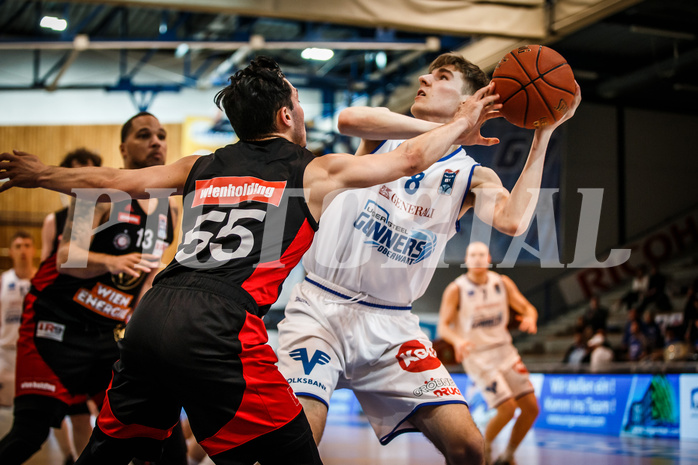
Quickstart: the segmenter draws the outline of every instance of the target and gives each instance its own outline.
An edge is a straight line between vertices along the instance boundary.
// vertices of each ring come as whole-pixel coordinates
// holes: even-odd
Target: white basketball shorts
[[[417,430],[408,420],[420,406],[456,403],[468,405],[447,370],[438,359],[429,339],[420,328],[418,317],[410,312],[410,307],[400,307],[352,292],[310,274],[306,280],[296,286],[292,292],[285,313],[285,318],[279,325],[278,367],[297,395],[314,397],[329,406],[330,398],[335,388],[351,388],[355,394],[381,443],[386,444],[400,433]]]

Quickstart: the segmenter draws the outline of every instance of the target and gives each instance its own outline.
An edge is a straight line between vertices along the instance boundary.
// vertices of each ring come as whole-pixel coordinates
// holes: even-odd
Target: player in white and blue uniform
[[[412,302],[424,293],[449,238],[455,233],[457,220],[470,208],[499,230],[511,234],[531,222],[525,206],[537,200],[536,190],[529,194],[528,189],[540,187],[545,150],[557,124],[536,131],[526,166],[511,193],[504,189],[498,176],[492,170],[477,165],[458,145],[443,154],[441,161],[419,174],[367,189],[339,194],[327,206],[312,248],[306,253],[303,264],[309,274],[292,292],[286,310],[286,317],[279,325],[279,368],[301,400],[318,443],[323,434],[330,397],[335,388],[351,387],[383,445],[402,432],[422,431],[446,457],[447,463],[479,463],[482,459],[482,437],[471,418],[466,403],[448,373],[438,359],[428,337],[420,330],[417,317],[410,312]],[[416,119],[381,109],[360,107],[344,109],[339,119],[340,132],[363,138],[357,156],[391,149],[403,140],[437,127],[449,120],[458,109],[476,90],[488,84],[488,79],[480,69],[456,54],[443,54],[432,63],[428,74],[420,77],[420,88],[411,109]],[[571,117],[580,100],[579,92],[566,118]]]
[[[490,463],[491,443],[507,423],[511,421],[518,407],[522,410],[515,423],[506,449],[494,465],[510,465],[514,463],[513,456],[516,449],[533,424],[538,414],[538,405],[527,370],[512,342],[512,338],[508,329],[510,308],[518,313],[519,330],[535,334],[537,330],[537,311],[518,289],[510,278],[489,270],[491,259],[487,245],[481,242],[473,242],[468,246],[465,258],[468,271],[452,282],[444,292],[440,309],[438,331],[440,336],[453,346],[456,361],[461,362],[466,372],[480,390],[490,408],[496,409],[496,415],[491,418],[484,432],[486,463]]]
[[[13,267],[0,275],[0,406],[11,407],[14,398],[15,388],[15,369],[18,337],[24,299],[32,285],[30,281],[36,272],[36,268],[33,263],[35,248],[33,239],[26,231],[18,231],[11,239],[9,249]]]

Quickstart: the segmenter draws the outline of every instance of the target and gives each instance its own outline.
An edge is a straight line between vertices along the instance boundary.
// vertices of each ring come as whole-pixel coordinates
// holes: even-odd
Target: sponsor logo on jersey
[[[436,247],[437,235],[427,229],[416,229],[409,231],[391,222],[389,213],[373,201],[369,201],[353,224],[354,228],[363,233],[368,239],[364,243],[372,246],[391,260],[410,265],[418,263],[430,256]]]
[[[328,363],[331,359],[329,355],[322,351],[318,350],[315,351],[309,360],[306,348],[299,348],[290,352],[289,355],[292,359],[303,362],[302,363],[305,375],[309,375],[317,364],[324,365]]]
[[[167,238],[167,215],[163,214],[159,214],[158,217],[158,226],[157,235],[158,239],[163,239],[163,240]]]
[[[8,286],[8,291],[13,291],[15,289],[16,285],[16,283],[14,282],[10,282]]]
[[[318,387],[324,391],[328,391],[327,390],[326,386],[318,381],[308,378],[288,378],[287,381],[290,385],[295,384],[301,384],[310,385]]]
[[[141,218],[139,215],[135,215],[127,212],[119,212],[118,215],[118,220],[119,222],[131,224],[136,225],[140,225],[141,223]]]
[[[500,312],[498,315],[492,316],[485,318],[483,318],[473,322],[471,328],[483,328],[494,327],[499,326],[503,320],[503,316]]]
[[[62,343],[65,332],[65,325],[53,322],[47,321],[38,321],[36,327],[35,337],[40,338],[51,339]]]
[[[452,193],[456,177],[460,170],[453,171],[449,169],[446,169],[443,174],[439,188],[437,190],[438,194],[443,195],[451,195]]]
[[[118,250],[126,250],[130,246],[131,240],[130,235],[125,231],[116,235],[113,240],[113,246]]]
[[[412,340],[402,344],[396,357],[402,369],[413,373],[426,371],[438,368],[441,364],[436,355],[436,351],[431,347],[428,348],[418,340]]]
[[[219,177],[207,180],[196,180],[195,195],[192,206],[207,205],[236,205],[245,201],[256,201],[279,206],[287,181],[267,181],[253,177]]]
[[[413,390],[413,394],[420,398],[423,394],[433,392],[438,397],[453,395],[461,395],[460,391],[456,386],[455,382],[450,378],[436,378],[438,379],[431,378],[430,380],[424,381],[424,385],[420,386]]]
[[[29,381],[25,381],[20,384],[20,389],[25,390],[36,390],[54,392],[56,391],[56,386],[50,383],[46,382]]]
[[[421,217],[433,218],[434,209],[413,204],[406,202],[400,198],[387,186],[383,185],[379,190],[379,194],[386,198],[398,208],[408,213]]]
[[[131,310],[131,303],[133,296],[121,292],[111,287],[101,283],[97,283],[91,290],[80,288],[73,297],[73,300],[80,305],[96,313],[111,319],[123,321],[127,318]]]

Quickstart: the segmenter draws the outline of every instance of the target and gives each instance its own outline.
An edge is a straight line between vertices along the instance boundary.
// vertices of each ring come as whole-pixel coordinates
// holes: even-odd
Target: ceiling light
[[[386,67],[387,63],[387,56],[385,52],[384,51],[379,51],[376,55],[375,57],[375,61],[377,68],[382,70]]]
[[[177,58],[181,58],[186,55],[189,51],[190,49],[188,44],[184,43],[181,44],[176,47],[174,55]]]
[[[44,16],[40,22],[40,26],[44,28],[51,29],[57,31],[64,31],[67,27],[67,22],[66,20],[51,16]]]
[[[330,49],[322,48],[314,48],[306,48],[301,54],[302,58],[307,60],[311,60],[326,61],[330,59],[334,56],[334,52]]]

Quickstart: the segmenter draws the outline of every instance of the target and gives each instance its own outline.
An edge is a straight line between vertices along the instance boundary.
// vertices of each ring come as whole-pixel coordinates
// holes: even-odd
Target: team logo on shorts
[[[302,362],[305,375],[309,375],[317,364],[324,365],[328,363],[331,359],[329,355],[317,349],[309,360],[306,348],[299,348],[290,352],[289,355],[292,359]]]
[[[431,378],[430,380],[426,380],[423,385],[413,390],[413,394],[417,397],[421,397],[425,393],[433,393],[438,397],[453,395],[462,395],[452,378]]]
[[[435,369],[442,365],[437,357],[436,352],[432,347],[427,348],[419,340],[413,340],[405,343],[401,346],[396,357],[402,369],[406,371],[415,373]]]
[[[492,392],[493,394],[497,394],[497,381],[493,381],[491,384],[485,387],[485,391]]]
[[[520,374],[526,374],[529,372],[528,371],[525,365],[522,360],[519,359],[513,366],[514,371],[515,371]]]
[[[38,321],[36,325],[36,331],[35,336],[38,338],[51,339],[62,343],[64,337],[65,331],[65,325],[53,322],[47,321]]]

